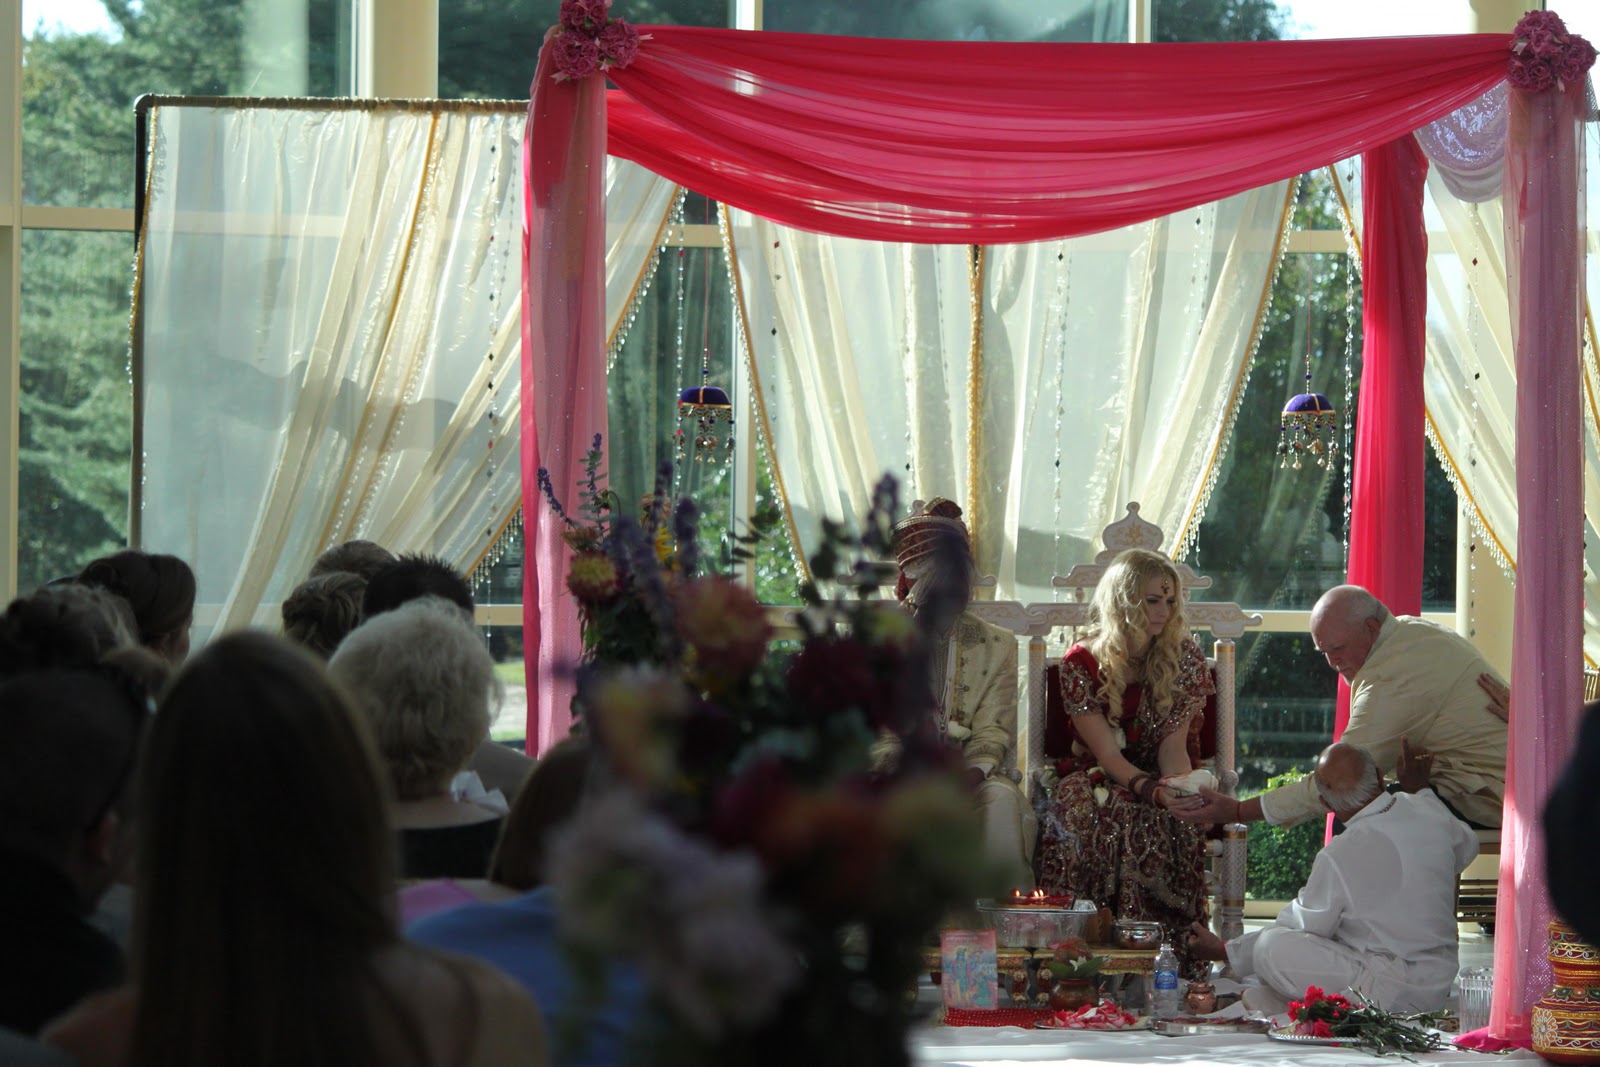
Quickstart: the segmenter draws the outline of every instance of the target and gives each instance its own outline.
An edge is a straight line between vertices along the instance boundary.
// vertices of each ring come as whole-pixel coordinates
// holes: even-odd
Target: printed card
[[[991,929],[979,930],[946,930],[941,933],[942,976],[941,981],[943,1003],[946,1008],[993,1010],[998,1007],[998,974],[995,930]]]

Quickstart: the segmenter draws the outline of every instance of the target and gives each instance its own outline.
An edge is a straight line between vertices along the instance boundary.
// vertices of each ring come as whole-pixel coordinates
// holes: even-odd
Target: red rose
[[[1312,1036],[1320,1038],[1329,1038],[1333,1036],[1332,1029],[1327,1021],[1318,1020],[1313,1023]]]
[[[576,30],[595,29],[605,24],[609,12],[610,0],[562,0],[559,15],[560,24],[564,27]]]
[[[580,31],[569,28],[561,31],[551,43],[553,64],[557,69],[557,79],[580,80],[595,74],[599,68],[599,50],[595,41]]]
[[[626,68],[635,57],[638,51],[640,38],[639,32],[621,18],[610,20],[600,32],[596,40],[605,65],[609,67]]]

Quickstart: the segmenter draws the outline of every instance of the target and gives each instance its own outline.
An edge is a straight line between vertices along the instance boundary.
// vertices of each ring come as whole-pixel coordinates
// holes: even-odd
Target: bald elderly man
[[[1392,615],[1380,601],[1358,586],[1344,585],[1327,591],[1312,608],[1311,635],[1317,648],[1351,688],[1350,716],[1341,741],[1368,751],[1380,767],[1402,765],[1401,786],[1412,791],[1425,781],[1455,816],[1478,828],[1499,828],[1503,803],[1507,733],[1506,723],[1486,702],[1484,681],[1503,686],[1483,656],[1459,633],[1420,618]],[[1207,790],[1173,813],[1192,822],[1213,823],[1262,819],[1281,825],[1294,824],[1327,812],[1310,777],[1241,802]]]
[[[1199,922],[1190,927],[1189,945],[1198,958],[1228,961],[1236,975],[1259,977],[1262,986],[1245,991],[1247,1006],[1278,1014],[1314,984],[1330,992],[1354,990],[1384,1009],[1403,1013],[1442,1009],[1458,966],[1454,889],[1460,873],[1478,852],[1476,836],[1428,789],[1414,794],[1386,792],[1379,767],[1367,750],[1338,742],[1324,750],[1309,778],[1322,804],[1345,823],[1345,831],[1318,854],[1307,883],[1270,926],[1224,943]]]

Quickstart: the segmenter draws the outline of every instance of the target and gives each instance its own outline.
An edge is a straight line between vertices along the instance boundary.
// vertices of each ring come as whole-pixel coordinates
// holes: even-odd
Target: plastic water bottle
[[[1179,989],[1179,964],[1170,942],[1163,941],[1154,962],[1153,993],[1151,1000],[1151,1012],[1159,1019],[1171,1019],[1181,1014],[1181,997]]]

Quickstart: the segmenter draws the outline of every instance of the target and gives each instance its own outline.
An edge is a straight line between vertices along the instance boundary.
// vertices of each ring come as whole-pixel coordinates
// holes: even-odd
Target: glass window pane
[[[28,230],[22,235],[22,274],[18,588],[24,592],[52,578],[77,571],[86,561],[126,543],[130,467],[132,394],[128,368],[128,297],[132,242],[129,234]]]
[[[763,11],[763,30],[907,39],[955,40],[1116,42],[1128,40],[1128,0],[903,0],[897,3],[861,3],[854,0],[766,0]]]
[[[1269,0],[1152,0],[1153,40],[1160,42],[1188,42],[1268,40],[1294,36],[1290,3],[1274,3]]]
[[[521,626],[495,626],[480,628],[496,666],[496,674],[505,687],[505,698],[490,728],[490,739],[499,742],[523,741],[526,737],[527,713],[527,695],[523,654],[522,630]]]
[[[439,5],[439,94],[441,98],[527,99],[537,56],[547,30],[558,22],[559,0],[443,0]],[[616,5],[612,13],[640,25],[730,26],[729,0],[627,0]]]
[[[185,0],[145,0],[140,4],[105,5],[98,18],[65,25],[31,2],[25,5],[23,76],[24,202],[65,206],[130,207],[133,203],[135,144],[134,100],[145,93],[256,96],[338,95],[349,93],[350,0],[222,0],[201,5]]]

